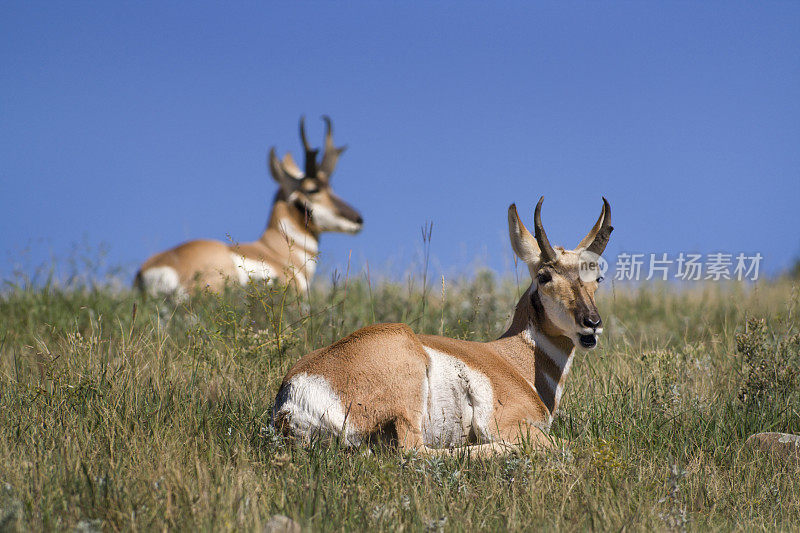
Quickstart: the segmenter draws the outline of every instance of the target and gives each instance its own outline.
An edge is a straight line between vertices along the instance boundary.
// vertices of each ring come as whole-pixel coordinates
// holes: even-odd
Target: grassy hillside
[[[422,530],[623,529],[796,528],[800,521],[800,467],[778,463],[744,448],[744,438],[761,430],[800,432],[800,338],[796,324],[800,295],[787,281],[747,289],[734,285],[699,286],[679,292],[655,287],[626,291],[606,281],[597,301],[607,326],[597,351],[579,352],[553,432],[568,442],[567,452],[482,459],[407,457],[391,449],[348,451],[332,448],[292,449],[270,430],[268,411],[284,372],[302,355],[373,321],[407,321],[415,330],[483,341],[497,337],[503,330],[521,289],[482,273],[474,279],[445,286],[435,283],[424,298],[419,286],[351,280],[314,292],[309,308],[282,292],[254,286],[217,298],[204,294],[176,307],[105,289],[8,288],[0,298],[0,528],[45,529],[95,526],[104,529],[257,529],[276,513],[288,515],[314,530]]]

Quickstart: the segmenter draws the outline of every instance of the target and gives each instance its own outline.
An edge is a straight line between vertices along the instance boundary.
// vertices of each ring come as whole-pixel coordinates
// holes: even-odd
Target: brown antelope
[[[347,147],[334,147],[331,120],[324,115],[326,125],[325,144],[321,162],[317,162],[318,150],[311,148],[306,136],[303,117],[300,122],[300,135],[305,151],[305,172],[300,170],[288,152],[281,162],[272,147],[269,154],[269,169],[279,188],[274,199],[267,226],[259,240],[241,244],[229,244],[212,240],[194,240],[150,257],[142,266],[136,276],[135,285],[149,294],[170,293],[185,294],[189,289],[207,287],[213,291],[219,291],[229,279],[244,285],[250,280],[276,280],[293,285],[301,292],[305,291],[315,271],[319,238],[322,232],[334,231],[354,234],[362,230],[363,220],[359,213],[335,194],[331,187],[330,180],[338,159]]]
[[[406,324],[378,324],[365,327],[329,346],[310,353],[298,361],[283,379],[273,409],[273,421],[282,432],[303,442],[318,437],[334,437],[349,445],[388,438],[403,448],[428,452],[468,445],[478,454],[506,451],[527,442],[544,447],[551,445],[546,433],[558,408],[576,348],[594,349],[603,327],[593,297],[600,281],[599,260],[612,232],[610,205],[603,197],[603,209],[595,225],[573,251],[551,246],[540,220],[542,197],[537,204],[534,217],[535,237],[524,227],[513,204],[508,211],[510,238],[514,252],[528,267],[533,281],[517,305],[509,328],[497,341],[482,343],[414,333]]]

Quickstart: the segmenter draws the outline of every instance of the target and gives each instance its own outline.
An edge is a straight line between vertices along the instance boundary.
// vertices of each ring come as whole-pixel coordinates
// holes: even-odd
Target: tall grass
[[[78,288],[9,286],[0,298],[0,529],[65,529],[78,525],[108,529],[258,529],[275,513],[286,514],[313,530],[634,529],[795,529],[800,521],[800,467],[756,455],[742,445],[749,434],[764,430],[800,432],[800,398],[796,378],[800,363],[800,338],[795,324],[800,297],[789,282],[766,283],[753,287],[710,285],[679,291],[664,287],[626,289],[606,284],[597,301],[607,326],[598,351],[579,352],[553,432],[569,444],[566,452],[485,459],[419,457],[381,448],[351,451],[331,447],[291,448],[269,426],[269,409],[283,374],[298,357],[373,321],[405,321],[418,331],[486,341],[502,333],[518,296],[516,284],[484,272],[469,280],[448,280],[440,298],[428,298],[428,284],[372,282],[368,276],[347,278],[312,291],[308,305],[282,289],[256,285],[217,296],[200,294],[181,304],[138,299],[133,293],[89,285]]]

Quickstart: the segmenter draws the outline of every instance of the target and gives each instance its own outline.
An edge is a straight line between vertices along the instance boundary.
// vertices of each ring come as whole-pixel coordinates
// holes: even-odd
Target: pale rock
[[[263,533],[301,533],[302,529],[299,523],[284,515],[273,515],[268,522],[264,525]]]
[[[757,449],[776,458],[786,461],[796,461],[800,462],[800,435],[772,432],[765,432],[752,435],[746,440],[746,445],[754,449]]]

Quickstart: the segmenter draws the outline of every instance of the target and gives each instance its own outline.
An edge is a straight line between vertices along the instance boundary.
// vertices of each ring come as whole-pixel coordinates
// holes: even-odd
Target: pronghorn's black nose
[[[361,215],[356,215],[355,223],[362,225],[363,223],[363,219]]]
[[[602,319],[598,316],[594,317],[585,316],[582,321],[584,326],[588,328],[595,329],[600,327],[602,323]]]

